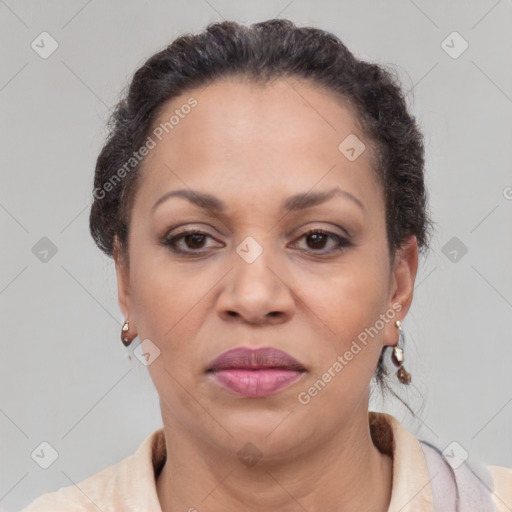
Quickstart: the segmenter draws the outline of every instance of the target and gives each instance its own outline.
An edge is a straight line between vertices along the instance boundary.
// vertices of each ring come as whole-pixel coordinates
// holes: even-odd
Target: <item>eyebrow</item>
[[[361,200],[349,192],[336,187],[330,190],[324,191],[299,193],[289,197],[284,201],[281,207],[281,212],[286,213],[298,211],[316,206],[325,202],[338,195],[346,198],[358,205],[363,211],[367,211]],[[225,212],[226,208],[226,204],[213,195],[189,189],[181,189],[168,192],[158,199],[152,207],[151,213],[162,203],[173,197],[183,198],[187,200],[198,207],[216,212]]]

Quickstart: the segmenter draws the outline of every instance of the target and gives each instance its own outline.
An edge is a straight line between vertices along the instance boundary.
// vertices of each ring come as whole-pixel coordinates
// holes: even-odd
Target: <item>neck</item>
[[[318,512],[331,509],[335,502],[337,511],[367,510],[374,512],[386,512],[391,498],[392,478],[392,457],[380,452],[372,442],[367,409],[356,415],[348,427],[340,430],[322,446],[315,445],[309,452],[302,452],[279,462],[263,464],[263,459],[251,467],[245,467],[214,447],[195,437],[178,423],[167,424],[164,429],[167,449],[170,454],[157,480],[157,492],[163,512],[172,512],[180,510],[200,510],[204,512],[251,510],[255,512],[273,510]]]

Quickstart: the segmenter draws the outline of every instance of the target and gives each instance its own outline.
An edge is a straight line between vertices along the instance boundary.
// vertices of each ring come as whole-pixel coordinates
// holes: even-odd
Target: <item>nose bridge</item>
[[[273,256],[274,249],[270,241],[270,236],[261,233],[247,236],[236,246],[234,257],[235,270],[234,274],[236,282],[242,284],[249,283],[252,290],[256,290],[262,288],[274,287],[276,278],[275,271],[272,267],[276,265]],[[273,290],[265,290],[269,293]]]
[[[224,289],[219,300],[219,308],[221,312],[228,312],[231,316],[234,312],[252,322],[260,321],[270,314],[283,313],[289,313],[293,304],[292,298],[284,279],[280,279],[277,261],[280,259],[275,256],[275,248],[271,242],[271,236],[265,236],[265,231],[260,231],[259,234],[247,235],[236,247],[232,257],[232,271],[227,275],[228,284]]]

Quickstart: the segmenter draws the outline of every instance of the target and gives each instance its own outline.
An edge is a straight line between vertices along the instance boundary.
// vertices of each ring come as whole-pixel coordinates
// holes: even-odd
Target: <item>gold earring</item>
[[[129,339],[127,335],[129,328],[129,324],[128,320],[126,320],[123,325],[121,333],[121,339],[124,345],[127,347],[129,346],[132,340]]]
[[[400,382],[404,384],[410,384],[412,378],[410,374],[406,371],[403,365],[404,361],[404,354],[403,349],[399,346],[402,336],[402,325],[400,320],[398,320],[394,323],[399,331],[399,336],[398,341],[396,346],[394,346],[391,358],[394,365],[399,367],[396,374]]]

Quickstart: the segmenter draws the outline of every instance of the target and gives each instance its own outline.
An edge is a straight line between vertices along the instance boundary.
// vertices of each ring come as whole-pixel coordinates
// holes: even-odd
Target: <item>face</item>
[[[410,305],[417,261],[416,237],[390,263],[386,235],[383,191],[374,177],[369,142],[359,127],[349,105],[331,93],[304,81],[281,79],[263,88],[237,78],[188,91],[167,104],[154,127],[178,114],[172,128],[160,134],[145,160],[131,215],[129,241],[129,266],[116,257],[120,307],[141,341],[149,339],[161,354],[147,367],[160,397],[164,424],[234,453],[249,440],[270,456],[310,449],[348,427],[359,410],[366,419],[369,385],[383,346],[397,344],[396,319],[403,319]],[[281,390],[258,397],[241,395],[222,386],[207,370],[211,362],[225,351],[238,347],[271,347],[284,351],[301,363],[305,370]],[[366,148],[357,158],[338,147],[349,135],[362,141]],[[205,193],[213,200],[199,204],[181,195],[163,196],[182,189],[194,199]],[[192,97],[198,102],[193,108],[183,108]]]

